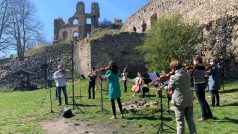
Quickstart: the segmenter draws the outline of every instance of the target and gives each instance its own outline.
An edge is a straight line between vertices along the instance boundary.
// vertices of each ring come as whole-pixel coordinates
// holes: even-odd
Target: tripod
[[[102,76],[99,76],[100,80],[100,99],[101,109],[97,111],[96,112],[96,113],[100,112],[104,112],[109,113],[109,111],[105,109],[104,110],[103,103],[103,96],[102,89],[103,91],[102,86],[102,80],[103,82]]]
[[[162,93],[161,91],[160,102],[160,117],[161,121],[160,124],[159,124],[155,127],[159,126],[158,131],[157,129],[157,134],[160,132],[161,134],[165,131],[164,126],[165,126],[172,130],[176,131],[177,130],[167,125],[163,122],[163,106],[162,102],[163,104]],[[162,85],[161,90],[164,88],[164,85]]]

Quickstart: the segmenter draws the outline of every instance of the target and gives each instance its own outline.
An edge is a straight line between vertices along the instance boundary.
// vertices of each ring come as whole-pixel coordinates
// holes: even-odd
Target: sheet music
[[[157,73],[148,73],[151,80],[154,81],[153,85],[158,85],[161,84],[157,81],[155,80],[159,77],[155,74]]]

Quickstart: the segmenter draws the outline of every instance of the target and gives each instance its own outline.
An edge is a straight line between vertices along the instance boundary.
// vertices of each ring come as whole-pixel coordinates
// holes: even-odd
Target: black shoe
[[[61,103],[56,106],[61,106],[62,104]]]
[[[209,106],[214,107],[215,107],[215,104],[212,104]]]
[[[220,107],[220,104],[216,104],[217,107]]]

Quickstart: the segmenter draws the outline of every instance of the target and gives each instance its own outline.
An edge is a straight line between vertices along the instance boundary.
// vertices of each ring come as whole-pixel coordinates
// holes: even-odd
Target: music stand
[[[102,87],[102,83],[103,79],[101,75],[99,76],[100,80],[100,101],[101,109],[97,111],[96,112],[96,113],[100,112],[104,112],[109,113],[109,111],[104,108],[103,105],[103,92],[101,91],[103,91]]]
[[[176,131],[177,130],[169,126],[163,122],[163,101],[162,96],[163,92],[161,92],[160,99],[160,117],[161,121],[160,124],[159,124],[153,127],[158,127],[157,134],[160,132],[161,134],[165,131],[164,126],[165,126],[172,130]],[[153,81],[157,82],[156,84],[160,84],[161,86],[160,85],[161,90],[163,90],[165,86],[164,85],[164,81],[158,81],[160,82],[155,81],[155,79],[156,81],[158,77],[157,76],[155,73],[149,73],[149,75],[152,80]]]

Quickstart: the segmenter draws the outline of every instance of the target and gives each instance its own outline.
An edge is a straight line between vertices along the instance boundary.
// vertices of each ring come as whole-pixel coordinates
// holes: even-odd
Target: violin
[[[157,77],[157,81],[164,82],[168,81],[173,74],[174,76],[175,72],[174,71],[170,71],[169,73],[162,76],[158,78]]]
[[[185,66],[185,70],[188,71],[189,71],[193,70],[194,66],[192,65],[188,65],[190,66]]]
[[[205,64],[206,71],[210,70],[210,68],[211,70],[214,65],[208,64],[206,66]]]

